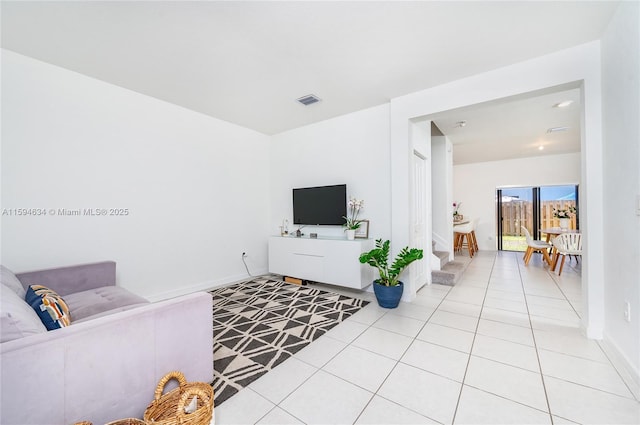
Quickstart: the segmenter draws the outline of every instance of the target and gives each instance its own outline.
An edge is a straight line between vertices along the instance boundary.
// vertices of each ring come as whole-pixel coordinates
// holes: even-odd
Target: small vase
[[[559,221],[560,224],[560,228],[564,230],[569,230],[570,220],[569,218],[560,218]]]
[[[354,240],[355,238],[355,230],[347,229],[346,231],[347,239],[350,240]]]

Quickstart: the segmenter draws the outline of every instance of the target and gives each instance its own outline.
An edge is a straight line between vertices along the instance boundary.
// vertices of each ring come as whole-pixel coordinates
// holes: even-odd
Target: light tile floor
[[[470,262],[456,287],[433,285],[422,288],[414,302],[401,304],[397,309],[389,310],[378,307],[372,293],[356,293],[334,287],[327,288],[372,300],[369,305],[215,409],[215,423],[219,425],[240,424],[524,424],[568,424],[575,423],[640,424],[640,405],[635,397],[637,389],[628,387],[596,341],[586,339],[580,332],[581,290],[579,266],[573,261],[560,277],[551,273],[536,256],[525,268],[520,253],[480,251]]]

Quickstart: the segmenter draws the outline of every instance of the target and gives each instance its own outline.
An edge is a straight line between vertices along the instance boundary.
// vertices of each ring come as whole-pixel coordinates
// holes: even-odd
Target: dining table
[[[581,233],[580,230],[574,229],[564,229],[560,227],[550,227],[552,228],[547,228],[539,229],[540,234],[546,234],[546,242],[550,242],[551,238],[563,233]]]

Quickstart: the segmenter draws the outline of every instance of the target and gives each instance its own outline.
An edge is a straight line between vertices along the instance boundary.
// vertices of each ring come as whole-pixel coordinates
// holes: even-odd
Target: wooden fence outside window
[[[525,226],[531,233],[533,229],[533,205],[532,201],[513,200],[511,201],[502,203],[502,234],[506,236],[525,236],[520,226]],[[553,217],[554,209],[567,209],[576,206],[576,200],[555,200],[551,201],[542,201],[540,220],[540,228],[560,227],[559,219]],[[569,229],[576,229],[576,215],[571,213]]]

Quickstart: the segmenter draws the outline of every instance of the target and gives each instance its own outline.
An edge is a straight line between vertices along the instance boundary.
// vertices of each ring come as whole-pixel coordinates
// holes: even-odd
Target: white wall
[[[636,212],[640,190],[640,55],[640,2],[623,2],[612,19],[602,40],[603,86],[603,146],[605,205],[604,226],[605,232],[605,341],[619,353],[622,361],[635,378],[637,387],[640,383],[640,264],[640,218]],[[631,303],[631,323],[624,319],[623,310],[625,301]]]
[[[432,197],[433,205],[438,205],[440,208],[433,208],[433,228],[434,240],[437,242],[436,249],[443,251],[448,251],[450,254],[449,260],[454,260],[453,244],[452,205],[454,197],[452,199],[452,182],[453,178],[452,171],[452,156],[453,150],[452,145],[446,136],[432,136]]]
[[[266,271],[266,237],[268,229],[264,206],[269,204],[269,137],[216,119],[8,51],[2,49],[2,208],[42,208],[47,209],[128,208],[128,216],[2,216],[2,263],[15,271],[19,271],[109,259],[117,261],[119,284],[137,293],[153,298],[165,297],[245,277],[246,272],[241,260],[242,251],[249,253],[249,264],[255,273]]]
[[[500,187],[517,187],[555,185],[573,185],[580,184],[581,179],[580,153],[553,155],[510,160],[485,162],[469,164],[455,165],[453,176],[453,194],[455,201],[462,203],[460,211],[465,217],[479,220],[476,227],[476,235],[480,249],[491,250],[497,249],[496,237],[497,233],[496,214],[496,189]]]
[[[360,214],[361,218],[370,220],[369,238],[390,238],[389,130],[389,105],[382,105],[278,134],[272,137],[271,162],[271,184],[269,234],[278,234],[282,220],[286,218],[292,223],[292,188],[347,183],[347,196],[364,200],[364,208]],[[305,228],[305,233],[315,232],[322,236],[342,236],[344,228],[340,226],[310,226]],[[290,231],[298,227],[290,225]]]

